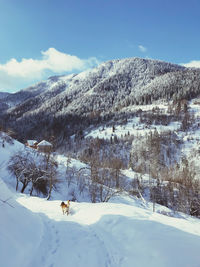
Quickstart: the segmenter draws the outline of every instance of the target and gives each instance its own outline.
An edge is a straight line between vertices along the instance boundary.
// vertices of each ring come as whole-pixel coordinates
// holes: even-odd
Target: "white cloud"
[[[196,68],[200,68],[200,61],[196,60],[192,60],[194,61],[190,61],[189,63],[182,63],[181,65],[185,66],[186,67]]]
[[[139,45],[138,47],[141,52],[145,53],[147,50],[147,48],[142,45]]]
[[[9,90],[23,88],[19,85],[22,84],[30,83],[40,79],[47,78],[47,73],[58,74],[62,74],[68,72],[77,71],[81,71],[90,68],[99,63],[95,57],[86,59],[81,59],[76,56],[63,53],[59,51],[54,48],[50,48],[47,50],[41,52],[41,59],[31,59],[33,58],[26,59],[24,58],[20,61],[18,61],[14,58],[10,59],[6,64],[0,64],[0,90]]]

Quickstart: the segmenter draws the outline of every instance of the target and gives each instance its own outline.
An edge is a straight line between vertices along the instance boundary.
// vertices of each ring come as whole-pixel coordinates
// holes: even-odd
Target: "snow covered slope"
[[[0,169],[3,181],[0,177],[0,261],[2,267],[64,267],[68,266],[85,267],[152,267],[200,267],[200,220],[181,214],[174,214],[164,207],[156,205],[156,212],[152,213],[152,207],[147,202],[145,206],[140,200],[123,196],[119,196],[108,203],[101,203],[71,202],[70,212],[69,216],[63,215],[60,206],[61,201],[66,200],[65,198],[50,201],[40,198],[17,193],[12,188],[14,180],[6,184],[8,180],[6,166]],[[0,144],[0,162],[6,165],[11,155],[19,149],[23,149],[23,145],[16,141],[12,140]],[[2,132],[3,138],[0,140],[5,140],[6,136]],[[58,161],[61,163],[63,157]]]
[[[6,204],[0,203],[1,218],[0,223],[0,250],[1,266],[6,267],[36,267],[64,267],[68,266],[85,267],[147,267],[196,267],[200,266],[200,221],[189,217],[175,218],[152,212],[133,202],[128,204],[112,203],[100,203],[96,204],[86,203],[78,203],[72,202],[69,216],[63,215],[60,208],[60,201],[49,201],[35,197],[31,197],[20,194],[14,194],[9,191],[4,183],[1,182],[0,191],[1,199],[7,199],[11,197],[9,201],[13,208]]]
[[[35,257],[37,248],[40,244],[43,233],[43,224],[39,217],[26,209],[22,206],[16,201],[17,195],[13,194],[8,188],[4,182],[0,179],[0,239],[0,263],[2,267],[32,266],[31,263]],[[6,200],[6,203],[1,202]]]

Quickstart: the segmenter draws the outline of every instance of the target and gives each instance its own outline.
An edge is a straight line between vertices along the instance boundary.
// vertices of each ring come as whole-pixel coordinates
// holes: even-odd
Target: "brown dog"
[[[63,216],[66,212],[68,216],[69,213],[70,201],[69,199],[67,202],[67,204],[66,204],[63,202],[61,202],[61,205],[60,205],[62,209],[63,214]]]

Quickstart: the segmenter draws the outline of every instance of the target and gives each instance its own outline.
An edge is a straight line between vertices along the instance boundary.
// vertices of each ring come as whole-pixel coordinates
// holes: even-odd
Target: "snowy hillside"
[[[122,109],[131,105],[148,104],[160,99],[170,100],[175,99],[186,98],[190,99],[199,94],[199,78],[200,74],[199,70],[191,70],[178,65],[168,63],[156,60],[135,58],[127,58],[129,59],[114,60],[103,63],[94,69],[77,74],[73,74],[65,76],[52,77],[47,80],[11,95],[0,101],[1,106],[4,111],[1,115],[2,119],[7,121],[7,126],[12,127],[17,134],[19,140],[26,138],[30,138],[30,134],[35,135],[39,135],[43,139],[46,131],[51,132],[57,139],[65,139],[79,131],[84,130],[88,125],[106,122],[111,119],[119,121],[118,116],[122,115]],[[36,121],[38,126],[45,125],[45,128],[41,126],[39,132],[35,126]],[[58,133],[62,127],[62,133],[58,134]],[[58,143],[62,143],[64,140],[59,140]],[[26,125],[26,127],[21,127],[21,125]]]
[[[200,257],[199,253],[200,245],[200,220],[187,217],[174,218],[157,213],[153,213],[149,210],[141,207],[141,205],[133,201],[127,204],[113,203],[101,203],[97,204],[72,202],[69,216],[63,215],[60,208],[60,201],[49,201],[35,197],[30,197],[25,195],[12,193],[2,181],[0,187],[0,199],[8,199],[12,207],[4,203],[0,204],[1,219],[0,226],[0,247],[1,265],[5,267],[15,266],[16,267],[47,267],[51,266],[58,267],[72,266],[83,267],[87,266],[96,267],[100,267],[104,266],[111,267],[141,267],[145,266],[160,267],[198,267],[200,262]]]
[[[29,263],[35,258],[37,246],[41,239],[43,228],[42,222],[40,220],[37,215],[33,214],[16,201],[19,196],[10,191],[4,182],[0,178],[0,212],[1,216],[0,223],[0,250],[1,266],[7,267],[16,266],[16,267],[21,266],[33,266]],[[1,202],[3,201],[8,201],[5,203]]]
[[[78,74],[74,74],[63,76],[55,76],[51,77],[46,81],[42,81],[18,92],[13,94],[9,94],[7,98],[2,100],[11,106],[15,106],[35,97],[40,101],[39,105],[44,105],[40,98],[45,96],[45,105],[47,105],[49,101],[54,104],[55,99],[50,99],[46,96],[59,87],[62,86],[64,90],[60,90],[50,96],[53,97],[58,95],[58,97],[57,102],[66,96],[73,101],[77,101],[80,96],[89,95],[87,94],[93,95],[102,90],[107,91],[114,90],[111,88],[104,88],[109,86],[109,84],[114,82],[117,87],[115,90],[120,91],[124,89],[138,93],[142,87],[146,85],[156,77],[169,72],[170,73],[178,71],[185,70],[185,68],[181,66],[156,60],[133,58],[126,59],[109,61],[101,64],[95,68]],[[59,96],[59,94],[63,92],[64,93]],[[73,110],[73,107],[69,108]]]
[[[96,125],[100,126],[107,123],[120,123],[126,118],[136,116],[129,108],[133,106],[152,104],[156,101],[179,101],[183,99],[189,100],[200,95],[200,71],[197,69],[190,69],[177,65],[156,60],[135,58],[127,58],[129,59],[114,60],[103,63],[93,69],[77,74],[73,74],[65,76],[55,76],[14,94],[12,94],[0,101],[0,107],[3,111],[0,115],[0,120],[6,123],[6,127],[12,128],[17,135],[17,139],[23,142],[30,138],[35,139],[37,135],[41,139],[45,139],[47,134],[55,137],[55,142],[57,148],[63,145],[73,134],[78,135],[92,125]]]
[[[1,169],[0,188],[0,211],[1,215],[0,226],[0,250],[1,266],[6,267],[35,267],[59,267],[72,266],[83,267],[87,266],[96,267],[135,267],[198,267],[200,262],[200,220],[180,213],[175,213],[163,206],[157,205],[154,213],[152,211],[152,203],[122,194],[112,198],[108,203],[95,203],[71,201],[70,212],[69,216],[62,214],[60,203],[67,200],[67,187],[63,180],[60,193],[54,191],[52,196],[53,200],[47,201],[46,198],[33,197],[15,192],[15,180],[6,169],[9,159],[16,151],[26,149],[23,145],[1,133],[0,159]],[[61,173],[66,163],[65,156],[56,155]],[[81,169],[86,166],[82,163],[72,159],[70,165]],[[131,177],[131,171],[125,173]]]

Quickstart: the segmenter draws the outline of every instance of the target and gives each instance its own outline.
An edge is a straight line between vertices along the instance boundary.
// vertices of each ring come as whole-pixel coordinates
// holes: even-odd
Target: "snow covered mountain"
[[[30,106],[29,109],[38,108],[38,106],[51,104],[55,105],[55,100],[60,101],[59,102],[65,99],[66,102],[57,111],[61,112],[64,108],[68,112],[76,108],[72,106],[80,106],[79,114],[82,110],[81,105],[87,106],[92,103],[94,105],[86,108],[94,110],[98,108],[103,109],[103,105],[111,107],[115,103],[121,102],[121,97],[124,97],[130,94],[133,94],[137,101],[137,95],[142,92],[144,87],[150,84],[155,78],[168,73],[186,70],[185,68],[180,66],[160,61],[135,58],[130,59],[116,60],[109,61],[100,65],[95,69],[77,74],[62,76],[57,76],[51,77],[46,81],[41,82],[28,88],[11,95],[5,99],[5,102],[15,105],[22,103],[27,100],[40,95],[36,107]],[[48,104],[48,100],[60,94],[61,94],[58,99],[52,99]],[[65,90],[57,89],[63,86]],[[90,103],[83,103],[86,99]],[[102,103],[98,104],[103,96]],[[109,97],[109,101],[105,100]],[[110,98],[112,98],[111,104],[110,102]],[[95,102],[96,96],[98,98]],[[80,104],[80,102],[82,98],[82,103]],[[105,101],[109,103],[104,103]]]
[[[200,261],[200,166],[200,71],[155,60],[133,58],[106,62],[92,70],[81,73],[64,76],[55,76],[14,94],[4,95],[0,101],[0,249],[1,266],[6,267],[18,266],[31,267],[62,267],[66,266],[117,267],[200,267]],[[44,139],[53,143],[54,151],[51,155],[39,152],[23,145],[28,138],[40,141]],[[70,215],[66,216],[61,213],[60,202],[71,199]]]
[[[184,99],[190,99],[199,95],[200,85],[200,71],[185,68],[181,66],[155,60],[135,58],[114,60],[104,63],[92,70],[76,74],[65,76],[52,77],[47,80],[11,95],[0,101],[4,109],[3,120],[7,122],[7,126],[13,128],[20,140],[24,140],[37,135],[45,137],[48,131],[52,135],[57,137],[60,132],[60,138],[65,139],[70,136],[84,130],[91,124],[101,124],[112,119],[118,121],[124,112],[124,108],[134,105],[145,104],[149,104],[159,99],[171,100]],[[26,124],[26,128],[21,126]],[[35,127],[36,124],[40,127]]]
[[[50,77],[47,81],[43,81],[36,84],[25,89],[23,89],[15,93],[3,93],[2,98],[0,94],[1,103],[2,103],[6,104],[8,108],[14,107],[26,101],[31,98],[33,98],[43,93],[48,90],[50,90],[53,85],[58,83],[57,82],[58,78],[56,77]]]

